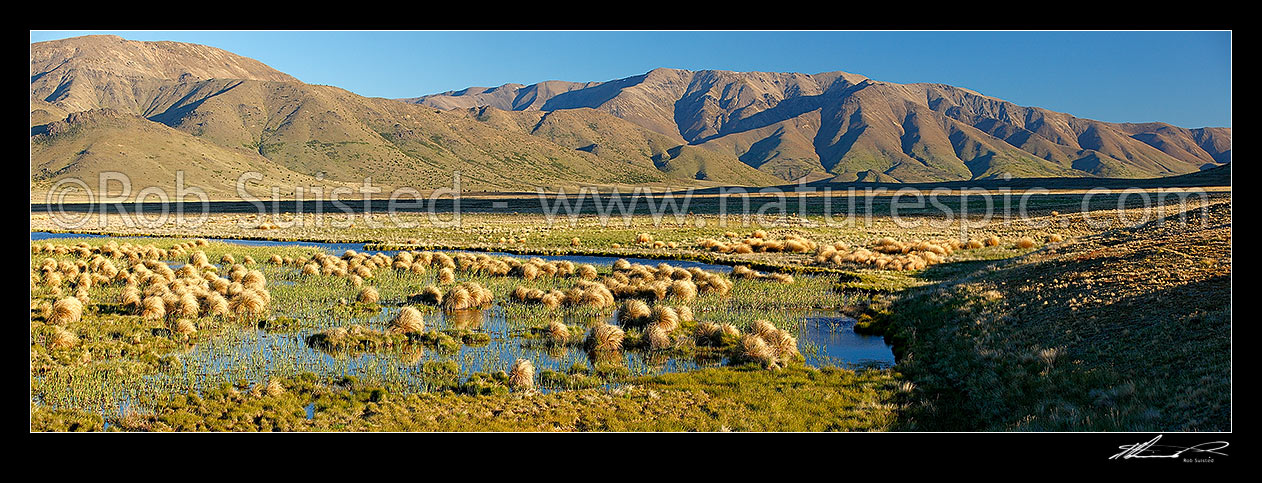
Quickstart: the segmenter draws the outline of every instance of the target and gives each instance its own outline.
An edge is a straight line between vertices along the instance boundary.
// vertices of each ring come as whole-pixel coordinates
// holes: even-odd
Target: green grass
[[[867,431],[889,429],[905,396],[897,374],[889,371],[797,368],[774,371],[738,367],[709,369],[633,380],[630,384],[612,389],[599,388],[570,390],[543,394],[512,393],[485,387],[502,387],[503,376],[481,375],[476,382],[484,387],[463,389],[464,394],[453,392],[407,393],[350,378],[324,382],[309,374],[277,380],[285,389],[283,394],[270,395],[251,386],[226,384],[198,395],[171,395],[150,412],[134,413],[112,420],[110,430],[181,431]],[[33,430],[100,430],[101,417],[80,411],[53,411],[33,406]],[[312,408],[312,419],[307,419],[307,407]]]

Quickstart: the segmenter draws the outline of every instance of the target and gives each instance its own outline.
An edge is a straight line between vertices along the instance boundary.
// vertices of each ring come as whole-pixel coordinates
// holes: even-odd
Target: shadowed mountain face
[[[260,171],[271,186],[321,182],[328,185],[357,186],[366,178],[383,187],[449,188],[457,171],[464,190],[532,190],[537,187],[600,185],[706,186],[721,185],[767,186],[801,180],[909,182],[1048,176],[1156,177],[1194,172],[1230,162],[1231,128],[1186,129],[1164,124],[1112,124],[1014,104],[943,84],[888,84],[845,72],[811,74],[657,69],[642,75],[604,82],[550,82],[462,90],[404,100],[366,98],[335,87],[306,84],[254,60],[211,47],[171,42],[135,42],[112,36],[91,36],[31,44],[32,192],[67,176],[91,177],[102,171],[119,171],[154,185],[171,184],[179,170],[215,196],[235,197],[232,181],[243,171]]]
[[[484,106],[517,111],[554,111],[587,108],[616,116],[681,143],[729,156],[784,180],[831,178],[840,181],[920,181],[982,179],[1008,175],[1022,177],[1075,176],[1154,177],[1188,173],[1230,162],[1231,128],[1186,129],[1160,123],[1132,124],[1104,123],[1038,108],[1020,106],[965,89],[939,84],[893,84],[842,72],[815,74],[676,70],[657,69],[646,74],[613,81],[582,84],[553,81],[533,86],[507,85],[492,89],[474,88],[405,100],[438,108]],[[525,95],[531,102],[510,102]],[[493,90],[499,97],[485,95]]]

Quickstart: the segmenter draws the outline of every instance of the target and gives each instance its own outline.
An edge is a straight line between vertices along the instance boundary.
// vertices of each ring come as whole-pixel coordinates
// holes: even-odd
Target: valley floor
[[[481,430],[782,431],[869,430],[958,431],[1211,431],[1231,430],[1231,204],[1229,195],[1140,224],[1114,220],[1101,227],[1046,207],[1027,222],[997,223],[968,232],[967,238],[996,236],[1002,244],[958,253],[940,264],[909,271],[878,270],[868,266],[819,267],[804,253],[716,253],[699,247],[698,240],[750,228],[673,223],[638,217],[628,226],[605,227],[592,220],[546,227],[538,215],[466,215],[463,227],[373,228],[361,220],[348,230],[314,225],[259,230],[264,219],[242,214],[219,214],[200,227],[128,227],[114,214],[105,226],[73,230],[106,234],[381,242],[379,247],[456,248],[521,253],[572,253],[651,258],[679,258],[801,273],[821,272],[843,274],[844,290],[871,295],[866,302],[847,308],[860,318],[860,329],[886,335],[900,361],[893,371],[795,367],[772,371],[736,366],[640,378],[615,391],[591,388],[536,394],[445,395],[423,394],[398,395],[363,381],[323,381],[300,375],[281,381],[284,391],[247,394],[230,387],[196,396],[176,395],[151,413],[109,421],[109,430]],[[832,227],[804,221],[767,228],[773,239],[790,233],[826,243],[864,244],[884,235],[907,241],[959,236],[960,224],[906,227],[882,216],[865,225]],[[33,431],[105,430],[106,420],[93,413],[51,410],[32,404]],[[31,231],[60,231],[49,217],[33,213]],[[1012,246],[1022,236],[1040,241],[1035,247]],[[303,408],[314,404],[319,410],[309,419]],[[1044,242],[1052,234],[1064,241]]]

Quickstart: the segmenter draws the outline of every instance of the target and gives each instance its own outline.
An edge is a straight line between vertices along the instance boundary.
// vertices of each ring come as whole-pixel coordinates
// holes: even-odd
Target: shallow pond
[[[463,345],[454,353],[444,353],[430,348],[353,354],[332,354],[307,346],[307,337],[327,328],[345,326],[348,320],[338,317],[315,321],[294,332],[271,332],[254,329],[204,341],[179,355],[187,377],[196,379],[261,380],[271,373],[310,372],[323,375],[375,375],[422,390],[426,390],[423,374],[426,362],[455,361],[460,365],[460,375],[505,370],[517,359],[530,359],[537,373],[547,370],[562,372],[577,364],[589,364],[587,353],[578,347],[548,348],[520,336],[522,324],[512,324],[498,303],[485,309],[447,313],[437,310],[425,314],[426,330],[467,330],[489,334],[490,342],[483,345]],[[889,367],[895,363],[891,349],[881,337],[858,335],[853,330],[855,320],[831,310],[782,311],[792,319],[801,320],[797,331],[799,349],[810,366]],[[723,365],[724,359],[699,360],[689,357],[654,356],[635,351],[622,351],[623,362],[632,374],[652,374],[687,371],[702,367]],[[207,239],[211,241],[251,246],[293,246],[314,247],[339,255],[347,250],[363,251],[363,244]],[[631,263],[655,264],[664,263],[678,267],[696,267],[713,271],[730,272],[731,267],[686,261],[628,259]],[[399,307],[383,306],[381,312],[356,322],[382,331]],[[562,260],[608,266],[619,258],[612,257],[565,256],[539,256],[547,261]],[[101,237],[97,235],[32,232],[32,241],[66,238]],[[600,320],[616,321],[617,312],[609,316],[582,320],[566,316],[565,324],[585,328]],[[495,256],[530,257],[516,254],[477,252]],[[268,283],[291,283],[280,279]]]
[[[660,263],[666,263],[674,267],[687,268],[696,268],[723,273],[731,272],[732,266],[681,260],[647,259],[640,258],[572,255],[534,255],[487,251],[470,251],[470,253],[484,254],[497,257],[540,258],[549,261],[569,260],[577,264],[610,265],[619,259],[624,259],[631,263],[636,263],[654,266]],[[325,250],[328,254],[340,255],[349,250],[364,252],[365,243],[338,243],[303,241],[252,240],[204,238],[209,241],[259,247],[310,247]],[[113,238],[143,240],[150,237],[119,237],[95,234],[38,232],[31,232],[31,242],[51,239],[74,238]],[[374,250],[366,253],[382,253],[393,256],[399,251],[381,250]],[[454,253],[461,250],[427,250]]]

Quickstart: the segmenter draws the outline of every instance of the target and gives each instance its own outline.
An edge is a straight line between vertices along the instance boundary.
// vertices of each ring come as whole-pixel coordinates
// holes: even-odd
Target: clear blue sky
[[[334,85],[365,96],[393,98],[411,97],[474,86],[495,86],[510,82],[528,84],[545,80],[602,81],[640,74],[657,67],[814,73],[841,70],[896,83],[933,82],[965,87],[1022,105],[1043,107],[1088,118],[1113,122],[1161,121],[1185,127],[1231,126],[1231,32],[712,32],[708,31],[664,32],[458,32],[150,31],[31,31],[32,42],[92,34],[112,33],[133,40],[169,40],[205,44],[253,58],[308,83]]]

